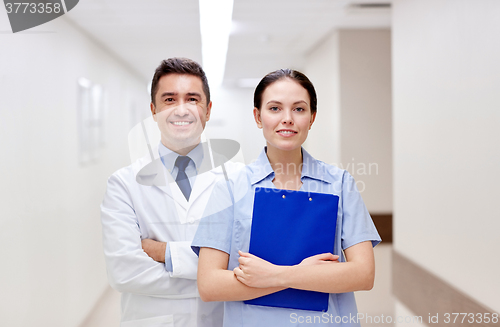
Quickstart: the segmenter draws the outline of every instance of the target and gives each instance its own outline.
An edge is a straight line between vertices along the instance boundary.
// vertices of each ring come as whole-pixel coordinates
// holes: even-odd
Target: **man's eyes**
[[[277,111],[280,109],[277,107],[270,107],[269,110],[273,111]]]
[[[293,110],[300,112],[301,112],[305,110],[304,108],[298,107]]]
[[[164,102],[171,103],[176,101],[176,99],[172,97],[169,97],[164,99]],[[199,100],[198,98],[192,97],[187,99],[187,102],[198,102]]]

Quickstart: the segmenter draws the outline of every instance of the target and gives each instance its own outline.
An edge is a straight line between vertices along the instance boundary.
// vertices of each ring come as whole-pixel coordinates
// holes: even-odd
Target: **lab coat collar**
[[[136,176],[136,180],[139,184],[147,186],[153,186],[158,188],[176,201],[176,203],[186,210],[188,210],[204,191],[214,183],[218,174],[222,174],[222,168],[212,169],[212,154],[206,142],[202,143],[203,149],[203,159],[198,168],[198,174],[191,193],[189,203],[185,198],[168,170],[165,168],[159,155],[158,148],[153,149],[154,161],[149,156],[142,159],[141,167]]]
[[[180,189],[170,173],[167,173],[169,183],[167,183],[177,203],[186,210],[193,206],[202,193],[214,183],[218,174],[223,171],[220,169],[213,169],[211,158],[212,154],[207,142],[204,142],[199,145],[202,149],[201,153],[202,161],[196,164],[197,174],[188,202],[180,190]]]

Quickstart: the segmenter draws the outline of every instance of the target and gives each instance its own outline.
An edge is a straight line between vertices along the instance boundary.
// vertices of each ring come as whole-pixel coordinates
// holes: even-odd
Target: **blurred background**
[[[208,7],[203,0],[83,0],[66,15],[39,26],[13,35],[5,9],[0,9],[0,199],[1,203],[0,256],[0,326],[94,327],[119,325],[119,295],[108,286],[101,242],[100,208],[108,177],[118,169],[131,163],[128,136],[133,127],[150,116],[148,87],[154,71],[162,59],[175,56],[189,57],[204,64],[213,93],[213,111],[205,132],[208,138],[229,138],[239,141],[246,164],[255,159],[266,142],[253,120],[253,89],[265,74],[280,68],[295,68],[305,73],[314,82],[318,95],[318,116],[304,147],[316,158],[348,170],[354,177],[384,241],[375,248],[377,274],[373,291],[356,293],[362,326],[421,326],[425,325],[470,326],[498,326],[498,320],[485,321],[500,312],[500,209],[498,205],[500,176],[500,0],[255,0],[211,1]],[[468,313],[467,319],[454,319],[452,313]]]

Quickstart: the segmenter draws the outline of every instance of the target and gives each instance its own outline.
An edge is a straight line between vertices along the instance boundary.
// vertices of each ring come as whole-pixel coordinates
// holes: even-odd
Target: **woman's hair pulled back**
[[[287,78],[292,80],[300,84],[303,88],[307,90],[310,98],[310,108],[312,114],[316,113],[317,109],[317,99],[316,92],[313,85],[306,75],[298,71],[290,69],[279,69],[264,76],[257,86],[254,93],[254,107],[260,110],[262,103],[262,97],[264,92],[266,88],[275,82]]]

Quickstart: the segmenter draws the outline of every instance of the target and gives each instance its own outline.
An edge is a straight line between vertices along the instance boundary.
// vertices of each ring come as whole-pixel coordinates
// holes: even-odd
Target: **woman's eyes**
[[[305,109],[301,107],[296,107],[298,108],[294,108],[293,111],[300,112],[304,112],[305,110]],[[275,112],[277,112],[281,109],[278,107],[270,107],[269,110]]]

